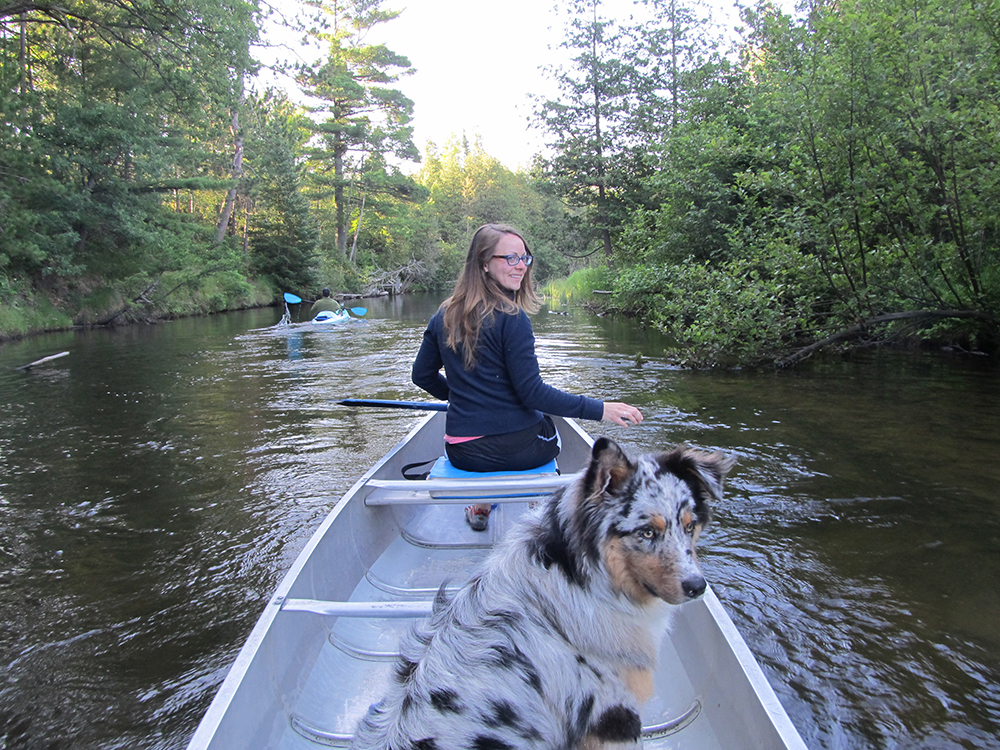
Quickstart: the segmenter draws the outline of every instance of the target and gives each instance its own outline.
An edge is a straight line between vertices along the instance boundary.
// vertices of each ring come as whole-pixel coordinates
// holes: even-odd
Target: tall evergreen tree
[[[209,132],[222,131],[237,95],[239,73],[253,69],[249,48],[257,33],[257,9],[252,0],[182,0],[167,4],[111,3],[73,0],[67,3],[20,3],[0,8],[0,199],[4,214],[0,236],[0,266],[29,277],[72,276],[88,273],[121,280],[133,274],[146,276],[188,265],[190,250],[198,245],[197,227],[169,215],[162,196],[177,188],[204,189],[212,160]]]
[[[316,35],[328,45],[325,59],[315,66],[301,69],[298,79],[303,92],[318,102],[310,109],[319,116],[314,128],[316,139],[311,153],[317,197],[332,189],[335,207],[336,247],[346,257],[352,210],[362,186],[360,176],[373,169],[386,172],[385,157],[417,161],[419,154],[412,140],[412,102],[391,85],[411,71],[409,59],[380,44],[367,44],[366,37],[373,28],[397,18],[400,12],[382,9],[382,0],[334,0],[319,7],[327,14],[327,27]],[[369,186],[380,181],[368,179]]]

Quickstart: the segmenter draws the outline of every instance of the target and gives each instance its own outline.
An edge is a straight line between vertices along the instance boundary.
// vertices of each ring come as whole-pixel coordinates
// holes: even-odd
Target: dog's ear
[[[606,492],[614,491],[627,479],[634,470],[634,465],[616,442],[606,437],[599,437],[593,446],[591,460],[585,480],[586,496],[591,498]]]
[[[680,457],[683,464],[689,469],[700,486],[711,497],[717,501],[722,499],[724,479],[728,473],[736,463],[735,459],[719,451],[707,452],[685,447],[680,450]]]

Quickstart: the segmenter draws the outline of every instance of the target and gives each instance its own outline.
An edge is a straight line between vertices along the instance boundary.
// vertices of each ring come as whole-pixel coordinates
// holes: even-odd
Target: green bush
[[[621,274],[613,304],[627,313],[644,319],[678,342],[678,346],[665,352],[668,359],[693,367],[757,365],[775,359],[802,336],[811,320],[817,299],[810,285],[815,274],[798,254],[774,251],[767,257],[755,260],[735,259],[716,266],[694,262],[629,269]]]

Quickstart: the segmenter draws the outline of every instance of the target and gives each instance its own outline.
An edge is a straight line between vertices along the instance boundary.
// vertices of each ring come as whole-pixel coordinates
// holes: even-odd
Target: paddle
[[[298,304],[304,301],[297,295],[287,292],[282,295],[285,301],[290,304]],[[346,308],[351,313],[358,316],[364,316],[367,312],[367,308],[358,306],[360,307]],[[307,302],[311,302],[308,299]]]
[[[353,406],[391,408],[438,411],[446,411],[448,406],[447,403],[437,402],[416,402],[372,399],[345,399],[337,402],[338,405]]]

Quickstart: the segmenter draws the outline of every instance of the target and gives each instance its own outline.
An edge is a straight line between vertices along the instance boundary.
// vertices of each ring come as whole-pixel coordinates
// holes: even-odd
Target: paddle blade
[[[302,302],[301,298],[291,293],[285,292],[283,297],[286,302],[290,304],[297,304]]]
[[[350,312],[356,315],[361,316],[365,315],[367,313],[367,309],[363,307],[353,307],[355,308],[350,308]]]

